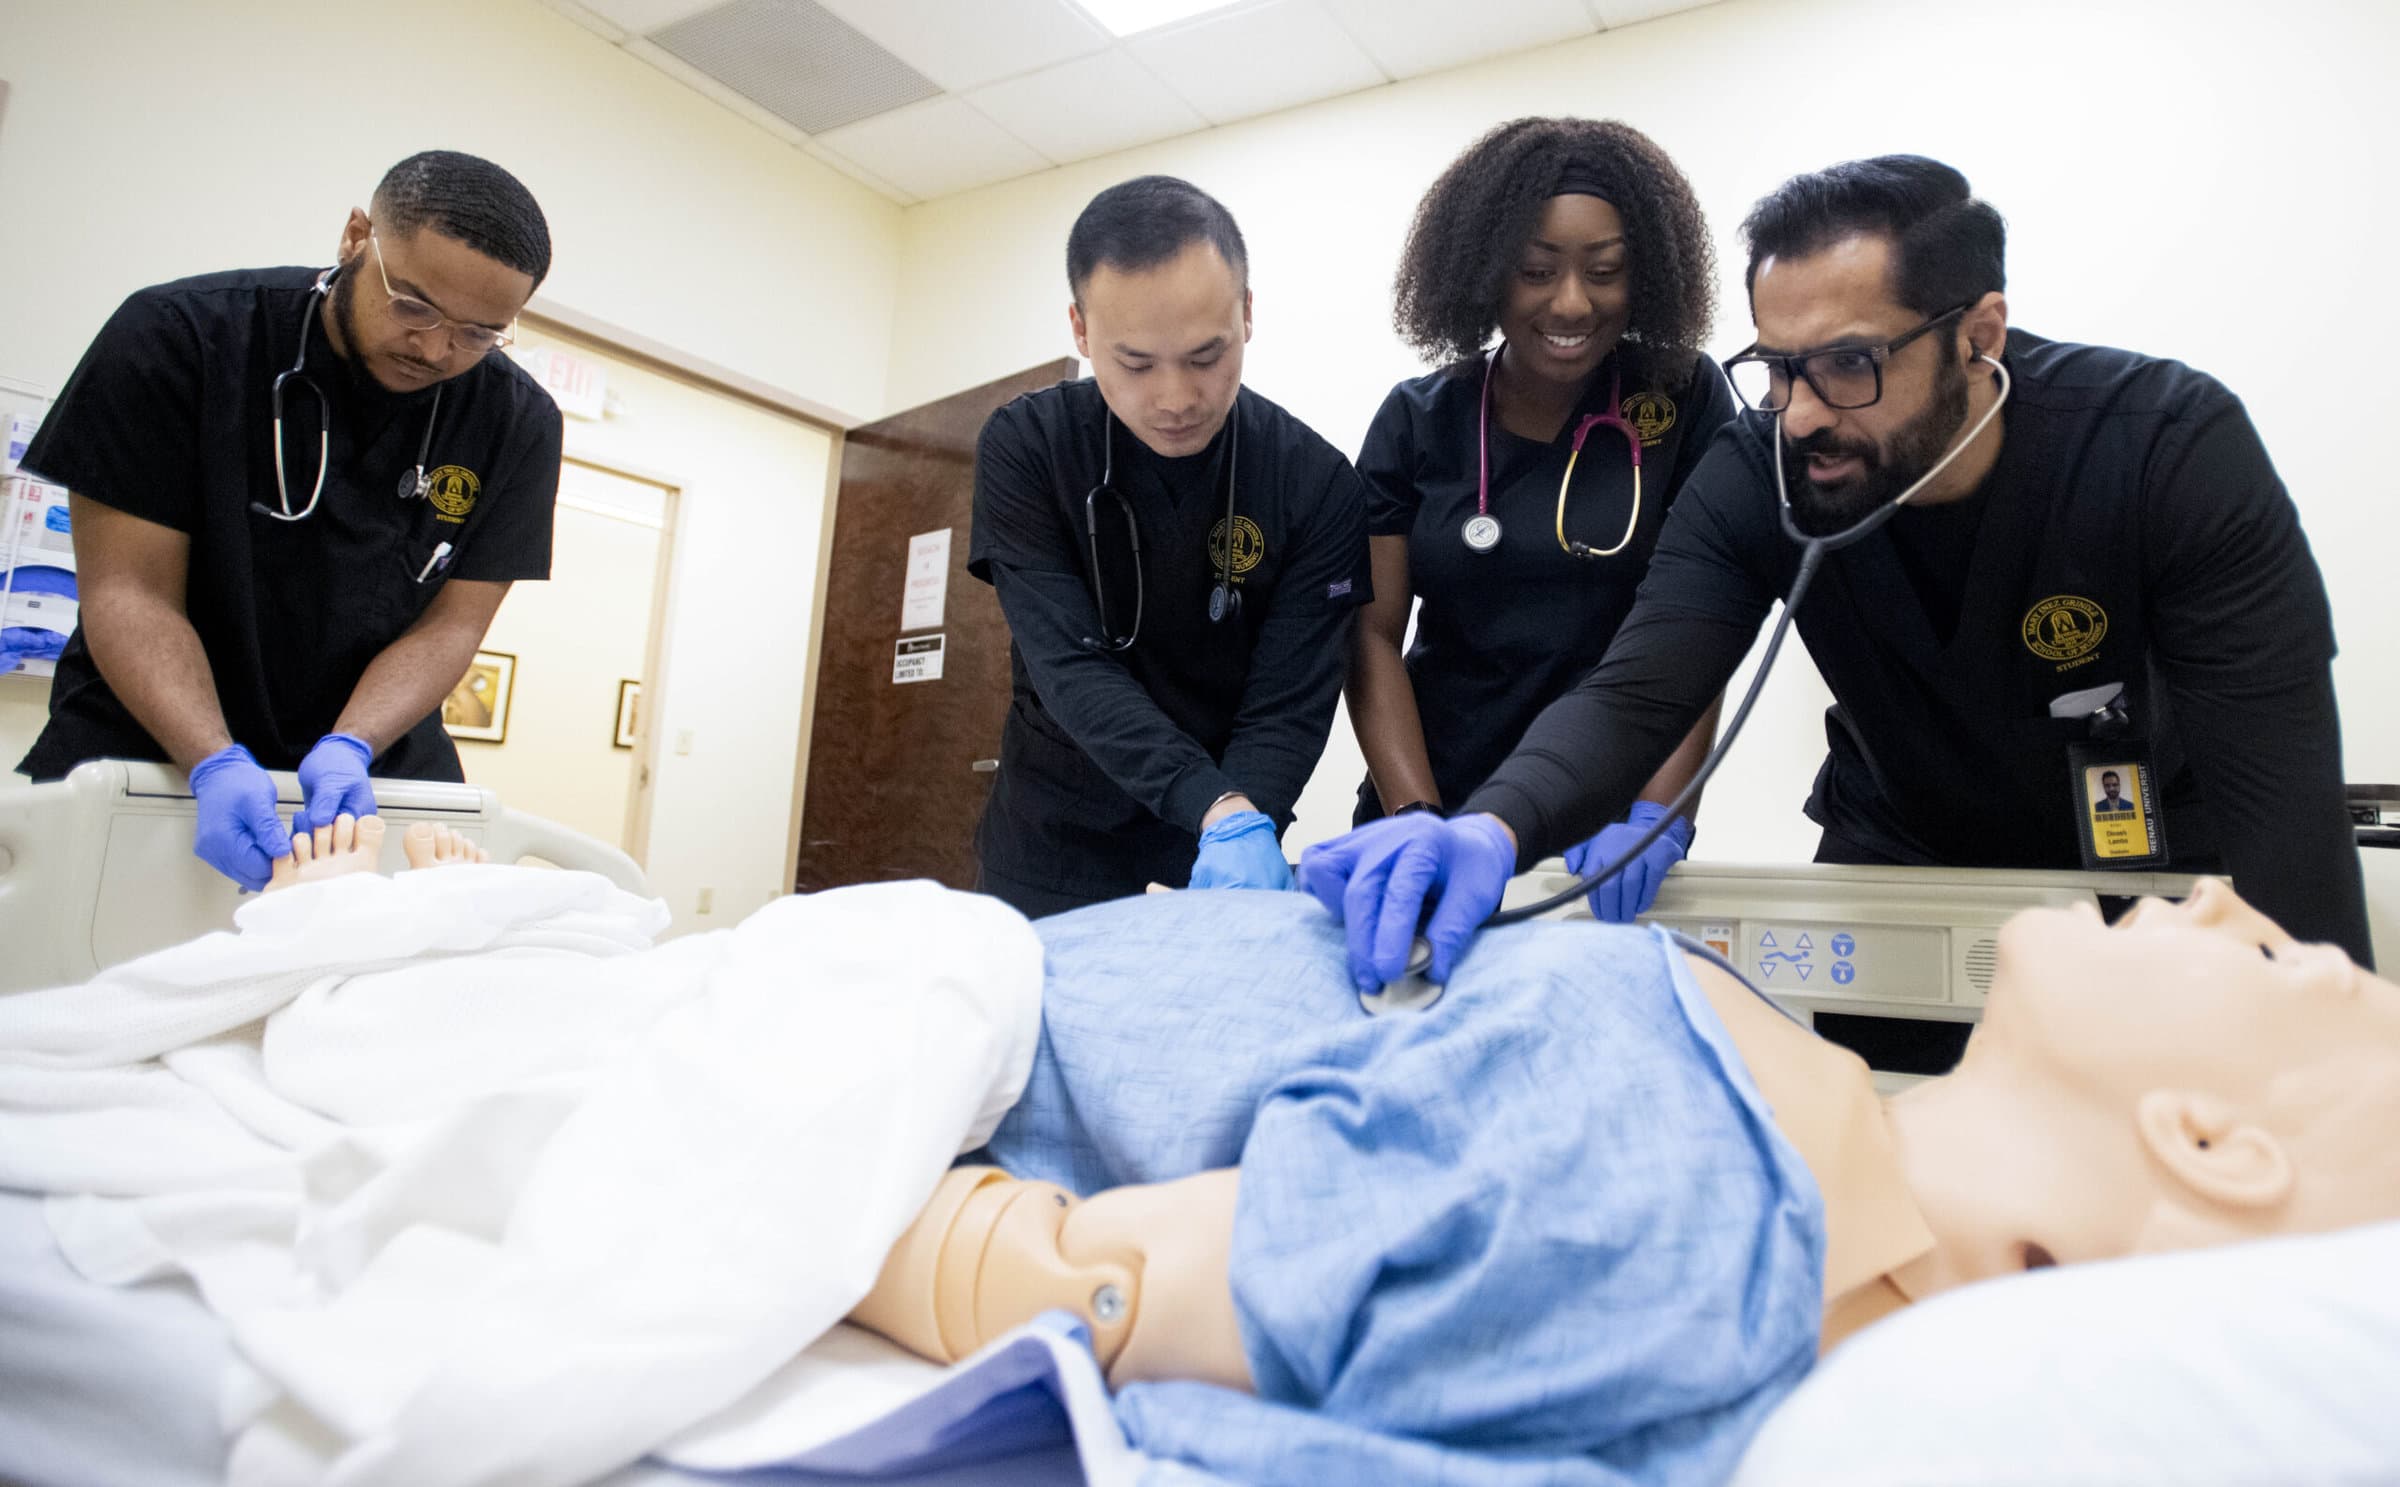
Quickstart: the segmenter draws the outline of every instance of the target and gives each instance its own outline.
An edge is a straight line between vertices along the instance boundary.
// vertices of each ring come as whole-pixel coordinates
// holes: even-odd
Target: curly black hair
[[[1395,280],[1394,326],[1408,344],[1435,365],[1467,361],[1480,355],[1498,324],[1507,277],[1563,179],[1600,184],[1626,224],[1632,280],[1628,340],[1664,352],[1696,353],[1708,334],[1715,310],[1715,255],[1702,212],[1689,182],[1660,148],[1642,133],[1618,121],[1535,117],[1503,123],[1473,144],[1437,178],[1417,207]]]

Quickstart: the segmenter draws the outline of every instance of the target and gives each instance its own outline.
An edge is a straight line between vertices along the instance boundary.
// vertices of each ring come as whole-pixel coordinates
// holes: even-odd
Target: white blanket
[[[774,902],[736,929],[653,946],[666,912],[589,874],[461,866],[313,885],[251,901],[222,933],[111,970],[87,985],[0,997],[0,1185],[52,1193],[51,1222],[69,1259],[92,1279],[122,1283],[180,1269],[227,1322],[250,1372],[227,1391],[237,1486],[574,1482],[604,1474],[741,1398],[850,1310],[954,1153],[979,1145],[1021,1090],[1038,1036],[1042,950],[1023,918],[996,902],[918,883],[849,889]]]

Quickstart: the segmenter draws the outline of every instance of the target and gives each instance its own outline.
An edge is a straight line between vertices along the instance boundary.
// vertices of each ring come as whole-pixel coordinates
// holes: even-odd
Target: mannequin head
[[[2389,1134],[2400,1127],[2400,987],[2360,970],[2336,947],[2298,944],[2218,880],[2205,880],[2183,904],[2147,901],[2113,929],[2088,908],[2025,912],[2004,927],[1984,1018],[1955,1073],[1895,1098],[1890,1109],[1906,1172],[1938,1243],[1934,1253],[1897,1279],[1911,1295],[2038,1266],[2158,1252],[2400,1217],[2400,1154]]]

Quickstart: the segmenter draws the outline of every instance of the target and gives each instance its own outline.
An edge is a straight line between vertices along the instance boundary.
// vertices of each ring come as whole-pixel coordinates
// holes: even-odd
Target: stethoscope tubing
[[[1992,367],[2000,379],[2000,390],[1992,405],[1941,459],[1899,495],[1840,532],[1816,538],[1801,532],[1792,516],[1783,469],[1783,418],[1775,416],[1776,444],[1772,455],[1781,525],[1786,536],[1803,547],[1801,559],[1761,662],[1729,725],[1685,787],[1632,846],[1595,871],[1536,903],[1496,911],[1484,921],[1484,927],[1497,927],[1534,918],[1582,898],[1639,859],[1689,807],[1722,762],[1743,729],[1773,667],[1792,620],[1826,554],[1854,544],[1885,523],[1979,438],[2007,401],[2013,384],[2009,372],[1999,360],[1979,352],[1976,358]]]
[[[1129,651],[1139,638],[1146,598],[1139,525],[1130,500],[1113,486],[1113,445],[1114,413],[1103,405],[1104,466],[1100,484],[1086,493],[1085,522],[1095,607],[1101,633],[1098,640],[1084,642],[1088,649],[1110,652]],[[1122,640],[1109,635],[1099,539],[1096,499],[1104,490],[1115,500],[1125,519],[1133,562],[1136,593],[1133,624]],[[1208,614],[1212,622],[1222,621],[1238,611],[1238,595],[1233,586],[1240,424],[1239,389],[1228,417],[1229,435],[1223,546],[1218,559],[1218,582],[1212,591]]]
[[[1621,417],[1621,366],[1612,366],[1609,396],[1603,412],[1585,415],[1578,423],[1571,440],[1568,459],[1558,489],[1554,520],[1554,535],[1561,550],[1578,558],[1605,558],[1623,551],[1631,542],[1639,524],[1642,506],[1641,437]],[[1591,429],[1602,426],[1611,428],[1627,441],[1633,481],[1633,499],[1627,523],[1617,542],[1606,548],[1598,548],[1567,538],[1564,521],[1575,466]],[[1479,394],[1477,518],[1489,519],[1489,433],[1493,378],[1503,347],[1497,346],[1487,355]],[[1469,543],[1471,550],[1483,552],[1491,549]]]
[[[251,502],[253,511],[290,524],[308,519],[317,508],[329,468],[330,406],[323,391],[305,374],[310,316],[329,295],[340,268],[324,270],[312,286],[299,323],[298,349],[292,366],[277,376],[271,388],[271,416],[279,509],[270,509],[262,502]],[[317,402],[320,419],[320,456],[310,500],[298,513],[290,508],[284,444],[283,398],[285,385],[295,377],[301,378]],[[423,499],[432,484],[426,470],[444,388],[436,385],[413,473],[401,495]]]

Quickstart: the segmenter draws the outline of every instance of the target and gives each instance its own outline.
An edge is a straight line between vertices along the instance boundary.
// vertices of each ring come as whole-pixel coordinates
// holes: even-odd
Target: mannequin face
[[[1915,1294],[2013,1271],[2400,1217],[2400,1167],[2387,1138],[2400,1118],[2400,987],[2362,971],[2335,947],[2297,943],[2218,880],[2205,880],[2184,904],[2147,901],[2113,930],[2090,908],[2028,911],[2005,926],[1984,1018],[1955,1073],[1896,1098],[1891,1109],[1905,1167],[1941,1247],[1905,1284]]]

